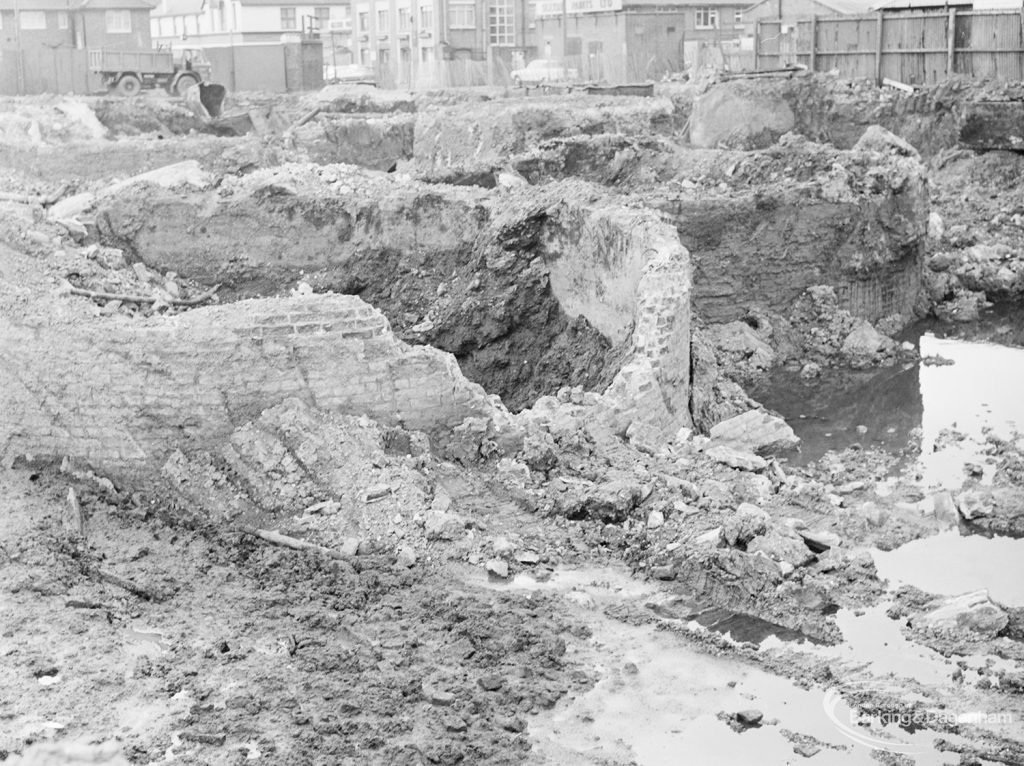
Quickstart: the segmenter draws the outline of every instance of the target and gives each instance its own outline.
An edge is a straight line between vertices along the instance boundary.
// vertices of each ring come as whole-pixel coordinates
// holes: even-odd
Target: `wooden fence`
[[[948,11],[815,18],[790,24],[774,20],[759,21],[756,28],[755,45],[755,68],[765,70],[796,63],[806,65],[813,71],[838,71],[842,76],[871,78],[879,82],[884,78],[917,85],[940,81],[952,75],[961,75],[1002,80],[1024,80],[1024,13],[1002,11],[959,11],[951,7]]]
[[[85,94],[96,90],[102,85],[98,78],[92,77],[89,72],[86,50],[63,47],[38,47],[20,51],[8,48],[0,51],[0,95],[36,94],[41,93],[68,93]]]

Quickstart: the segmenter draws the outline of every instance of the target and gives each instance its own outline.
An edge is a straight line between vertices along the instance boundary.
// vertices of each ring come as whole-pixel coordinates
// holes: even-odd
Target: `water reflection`
[[[940,357],[954,364],[929,365],[920,363],[871,371],[829,370],[819,381],[802,381],[797,373],[783,370],[776,373],[767,385],[753,392],[755,397],[784,416],[802,440],[801,451],[790,459],[799,465],[820,459],[828,450],[841,450],[857,443],[915,457],[923,484],[958,488],[965,478],[964,463],[983,463],[981,448],[990,432],[1006,440],[1024,430],[1024,347],[1024,308],[989,309],[979,322],[962,325],[923,322],[908,331],[903,339],[915,343],[923,357]],[[986,479],[991,475],[991,464],[986,468]]]

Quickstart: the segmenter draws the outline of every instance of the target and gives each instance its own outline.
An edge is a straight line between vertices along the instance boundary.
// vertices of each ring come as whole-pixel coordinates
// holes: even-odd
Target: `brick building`
[[[149,15],[153,5],[145,0],[18,0],[18,22],[15,21],[14,0],[0,0],[0,49],[14,50],[18,48],[31,54],[36,50],[49,50],[63,48],[116,48],[127,49],[151,47]]]
[[[157,44],[172,47],[195,47],[280,42],[282,34],[324,34],[333,26],[344,28],[349,17],[350,0],[159,0],[151,16],[152,37]]]
[[[535,36],[540,58],[565,59],[569,65],[578,69],[583,79],[616,83],[655,79],[666,73],[682,71],[707,46],[737,45],[744,34],[743,12],[749,3],[724,0],[569,0],[563,8],[562,0],[543,0],[538,7]]]
[[[152,4],[146,0],[0,0],[0,94],[8,95],[46,93],[89,93],[101,88],[103,82],[88,69],[88,49],[148,49],[152,47],[149,19]]]
[[[533,56],[532,31],[534,8],[529,0],[354,0],[350,46],[356,63],[374,66],[397,86],[464,84],[507,81],[507,72],[522,65]]]

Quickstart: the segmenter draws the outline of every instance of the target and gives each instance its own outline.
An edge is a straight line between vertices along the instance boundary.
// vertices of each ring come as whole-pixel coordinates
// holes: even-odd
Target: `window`
[[[431,63],[433,60],[433,49],[428,47],[420,48],[421,62],[424,63]]]
[[[696,9],[695,16],[695,29],[717,29],[719,24],[718,11],[716,8],[709,8],[705,7]]]
[[[358,15],[358,27],[359,31],[364,33],[369,31],[369,12],[360,12]]]
[[[513,0],[490,0],[488,23],[490,44],[495,45],[515,45],[515,34]]]
[[[409,8],[398,8],[398,28],[399,32],[408,32],[411,25],[411,13]]]
[[[377,15],[377,35],[383,35],[387,34],[388,28],[388,10],[378,10]]]
[[[67,30],[69,27],[69,17],[67,12],[63,11],[58,11],[57,14],[58,29],[63,30]]]
[[[454,29],[475,29],[476,25],[475,5],[464,3],[453,3],[449,7],[449,26]]]
[[[19,25],[21,30],[44,30],[47,28],[45,11],[21,11],[19,15]]]
[[[321,31],[325,32],[329,30],[330,26],[331,11],[330,7],[315,7],[313,15],[316,20],[315,29]]]
[[[734,13],[734,24],[739,25],[743,24],[743,12],[740,10],[736,10]]]
[[[369,49],[363,48],[360,51],[360,62],[364,65],[371,65],[372,61]]]
[[[433,31],[433,7],[424,6],[420,8],[420,27],[421,31]]]
[[[378,62],[382,65],[386,65],[389,63],[390,55],[390,48],[378,48]]]
[[[293,30],[297,29],[297,13],[294,7],[290,8],[282,7],[280,10],[280,14],[281,30]]]
[[[132,29],[131,20],[131,11],[127,10],[107,10],[105,14],[106,32],[112,34],[122,34],[131,33]]]

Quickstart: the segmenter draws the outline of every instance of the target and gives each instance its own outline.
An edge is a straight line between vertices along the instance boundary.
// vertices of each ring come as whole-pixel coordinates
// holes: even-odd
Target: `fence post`
[[[883,35],[884,15],[880,10],[877,16],[877,40],[876,49],[875,72],[876,86],[881,87],[882,81],[883,40]]]
[[[817,71],[816,66],[817,42],[817,28],[818,20],[816,14],[812,16],[810,23],[810,37],[811,45],[810,49],[809,66],[810,71],[813,72]]]
[[[754,34],[754,65],[753,67],[754,71],[759,71],[759,51],[761,36],[761,20],[756,20]]]
[[[948,17],[947,44],[947,70],[946,75],[947,79],[951,78],[954,74],[955,68],[955,34],[956,18],[957,12],[955,7],[950,7]]]

